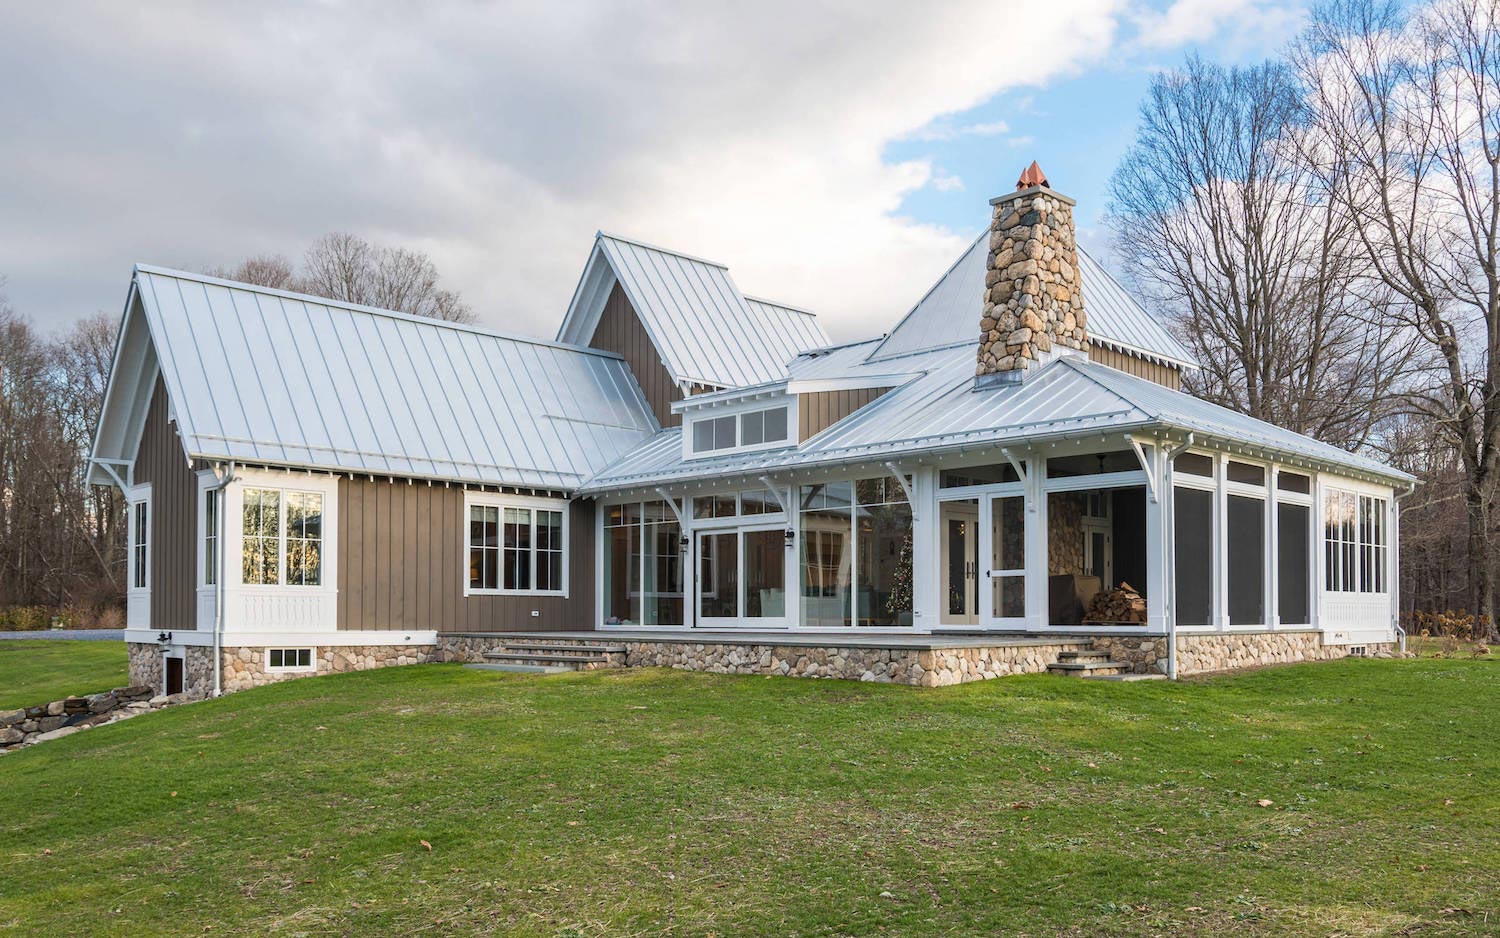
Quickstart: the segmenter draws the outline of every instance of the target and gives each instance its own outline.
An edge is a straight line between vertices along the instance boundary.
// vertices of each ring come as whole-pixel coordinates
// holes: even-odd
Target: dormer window
[[[787,442],[789,428],[788,409],[785,405],[771,408],[751,410],[725,416],[703,417],[691,421],[692,453],[705,454],[740,448],[770,448]]]
[[[696,420],[693,424],[693,449],[695,453],[701,453],[734,448],[736,444],[736,417],[732,415],[723,417]]]

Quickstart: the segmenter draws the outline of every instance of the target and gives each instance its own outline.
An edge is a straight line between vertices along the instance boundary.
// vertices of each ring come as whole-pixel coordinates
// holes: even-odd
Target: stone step
[[[608,663],[609,659],[604,655],[561,655],[553,654],[501,651],[485,653],[483,657],[490,661],[547,663],[556,664],[581,664]]]
[[[1081,677],[1097,675],[1114,675],[1128,672],[1130,667],[1129,663],[1109,660],[1102,661],[1076,662],[1067,662],[1059,661],[1048,666],[1048,672],[1068,676]]]
[[[1059,662],[1076,662],[1080,663],[1095,662],[1104,662],[1110,660],[1107,653],[1096,651],[1089,650],[1085,651],[1060,651],[1058,658]]]
[[[1089,674],[1083,675],[1083,679],[1102,681],[1131,682],[1143,681],[1166,680],[1166,675],[1158,672],[1150,673]]]
[[[571,673],[574,669],[563,666],[551,666],[520,664],[494,663],[471,663],[464,666],[469,669],[511,673],[550,674]]]
[[[574,645],[539,642],[508,642],[503,647],[506,651],[559,653],[570,654],[624,654],[627,650],[625,645],[582,644]]]

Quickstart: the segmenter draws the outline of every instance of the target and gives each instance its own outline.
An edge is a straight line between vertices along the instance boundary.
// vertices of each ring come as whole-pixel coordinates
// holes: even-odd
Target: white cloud
[[[9,113],[0,152],[0,260],[14,305],[51,323],[120,303],[133,261],[201,268],[272,250],[294,254],[324,231],[341,229],[426,250],[487,323],[520,332],[550,335],[567,304],[596,228],[611,229],[727,262],[742,289],[820,310],[836,338],[872,334],[887,328],[967,243],[968,236],[898,216],[903,197],[927,185],[943,191],[963,185],[926,161],[885,162],[884,149],[1021,82],[1036,84],[1109,55],[1124,0],[1057,0],[1024,44],[1004,41],[1015,29],[1005,5],[973,0],[942,11],[896,4],[867,17],[799,5],[741,5],[708,17],[693,6],[342,6],[153,7],[151,15],[102,1],[89,11],[36,4],[8,11],[8,54],[0,65]],[[997,121],[960,128],[964,133],[1003,134],[1010,128]]]
[[[1138,9],[1131,17],[1138,31],[1133,43],[1147,50],[1169,49],[1188,44],[1220,39],[1229,51],[1259,51],[1279,45],[1296,32],[1306,18],[1303,4],[1297,0],[1173,0],[1165,10]]]
[[[965,187],[962,178],[939,171],[933,177],[930,184],[933,189],[940,192],[963,191]]]

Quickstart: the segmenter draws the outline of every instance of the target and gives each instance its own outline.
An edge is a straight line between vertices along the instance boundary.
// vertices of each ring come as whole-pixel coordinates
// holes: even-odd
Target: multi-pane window
[[[692,452],[697,453],[713,452],[736,447],[760,446],[785,442],[789,437],[788,408],[783,406],[717,417],[706,417],[692,421]]]
[[[203,543],[203,566],[202,581],[204,585],[215,585],[217,581],[219,535],[219,502],[221,494],[219,490],[207,490],[205,493]]]
[[[560,510],[496,504],[470,504],[469,509],[469,572],[468,587],[470,591],[541,592],[563,592],[566,542],[564,512]]]
[[[283,582],[295,586],[320,586],[322,581],[323,494],[248,488],[243,493],[242,516],[242,582],[251,585],[275,585]]]
[[[267,651],[267,661],[268,669],[272,671],[303,670],[313,670],[313,657],[311,648],[274,648]]]
[[[1329,491],[1325,496],[1325,589],[1336,592],[1386,593],[1386,567],[1388,559],[1387,499],[1341,491]]]
[[[132,503],[131,508],[130,546],[131,555],[131,584],[134,589],[146,589],[149,583],[148,570],[148,553],[149,503],[143,500]]]
[[[322,495],[316,493],[295,492],[286,494],[286,547],[287,569],[286,582],[290,585],[318,585],[321,581],[322,559]]]

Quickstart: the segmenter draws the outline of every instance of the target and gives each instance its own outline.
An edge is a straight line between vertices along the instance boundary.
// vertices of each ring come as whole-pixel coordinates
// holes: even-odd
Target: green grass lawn
[[[1500,709],[1500,664],[1457,660],[1351,660],[1276,668],[1197,682],[1107,684],[1036,675],[934,690],[815,680],[726,677],[651,669],[542,677],[493,674],[440,664],[299,680],[143,716],[0,757],[0,928],[23,934],[458,934],[482,931],[536,935],[1166,934],[1491,935],[1500,929],[1500,754],[1493,715]]]
[[[108,690],[127,684],[127,655],[125,643],[118,641],[46,640],[0,640],[0,711],[44,703],[70,695],[84,695]]]

